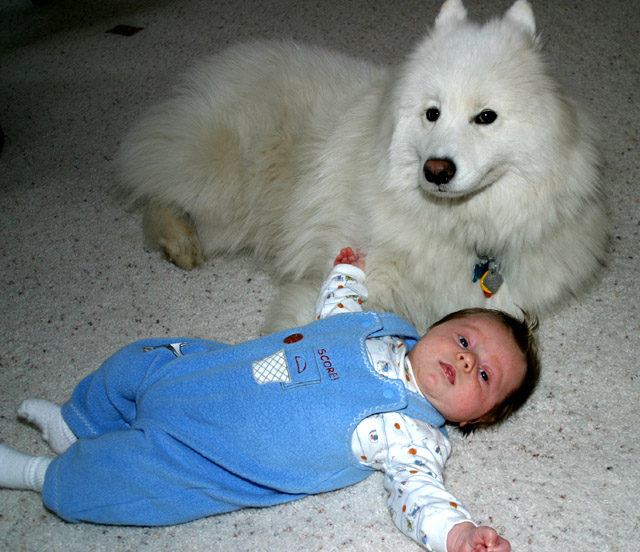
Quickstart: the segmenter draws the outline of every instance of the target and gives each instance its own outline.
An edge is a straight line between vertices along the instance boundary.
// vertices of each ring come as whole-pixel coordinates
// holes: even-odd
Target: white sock
[[[40,430],[44,440],[48,443],[52,450],[58,454],[65,452],[77,439],[77,438],[64,420],[61,413],[61,407],[54,403],[43,399],[33,398],[28,398],[22,402],[17,412],[20,417],[27,420],[32,423]]]
[[[0,487],[32,490],[41,492],[43,487],[46,471],[52,459],[48,457],[28,455],[0,443]]]

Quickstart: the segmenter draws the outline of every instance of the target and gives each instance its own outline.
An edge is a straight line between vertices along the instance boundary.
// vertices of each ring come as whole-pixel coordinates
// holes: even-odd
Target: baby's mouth
[[[455,368],[451,365],[440,361],[440,365],[445,375],[449,381],[452,385],[455,383],[456,376],[456,372]]]

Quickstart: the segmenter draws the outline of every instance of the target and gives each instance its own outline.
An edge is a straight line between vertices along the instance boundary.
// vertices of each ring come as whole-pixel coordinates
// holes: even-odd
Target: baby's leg
[[[244,483],[242,479],[219,468],[200,454],[150,425],[143,429],[132,429],[104,434],[94,438],[81,438],[68,451],[54,459],[48,470],[42,493],[45,505],[64,519],[73,522],[85,521],[105,524],[128,525],[164,525],[175,524],[239,508],[241,504],[217,500],[217,495],[234,492],[236,486]]]
[[[60,406],[47,400],[34,398],[29,398],[24,400],[18,409],[18,415],[22,418],[34,424],[41,432],[44,439],[49,445],[54,452],[58,454],[62,453],[77,440],[77,438],[62,417]]]
[[[42,491],[47,469],[53,458],[41,456],[34,456],[28,455],[0,443],[0,487],[27,490]]]
[[[181,346],[189,340],[179,343],[172,343],[170,339],[148,339],[131,344],[118,351],[106,360],[99,369],[82,380],[76,387],[70,399],[62,407],[62,416],[77,437],[93,437],[106,433],[129,429],[136,419],[137,413],[137,400],[148,381],[156,372],[181,355]]]

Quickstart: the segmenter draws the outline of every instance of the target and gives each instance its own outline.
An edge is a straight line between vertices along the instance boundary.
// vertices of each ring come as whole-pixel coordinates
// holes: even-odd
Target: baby
[[[420,339],[412,326],[394,314],[362,311],[367,297],[363,256],[349,248],[342,249],[317,301],[317,322],[233,346],[196,339],[148,339],[126,346],[78,384],[69,401],[61,407],[41,399],[25,399],[18,414],[35,424],[58,457],[30,456],[0,444],[0,486],[42,492],[44,504],[65,520],[128,525],[169,525],[250,506],[268,506],[351,485],[377,470],[384,471],[390,514],[399,529],[429,550],[445,552],[510,551],[510,544],[489,527],[479,527],[443,484],[443,468],[451,450],[444,421],[456,423],[464,432],[501,421],[522,405],[536,384],[540,367],[531,325],[498,311],[474,309],[455,312],[437,323]]]

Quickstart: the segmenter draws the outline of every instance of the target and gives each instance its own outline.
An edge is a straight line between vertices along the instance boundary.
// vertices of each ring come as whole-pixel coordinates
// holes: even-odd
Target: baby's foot
[[[77,438],[64,420],[61,413],[61,407],[54,403],[43,399],[33,398],[28,398],[22,402],[17,412],[20,417],[32,423],[40,430],[44,440],[48,443],[52,450],[58,454],[65,452],[77,439]]]
[[[28,455],[0,443],[0,487],[25,490],[27,489],[41,492],[43,487],[46,471],[52,459],[44,456],[34,456]]]

